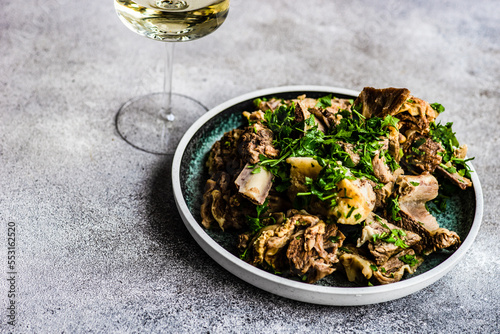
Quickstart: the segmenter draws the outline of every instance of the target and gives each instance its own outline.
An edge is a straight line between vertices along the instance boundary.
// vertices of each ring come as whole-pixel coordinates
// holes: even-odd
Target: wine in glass
[[[172,78],[174,42],[189,41],[203,37],[215,31],[224,21],[227,16],[229,8],[229,0],[115,0],[115,9],[121,21],[130,29],[139,34],[155,40],[165,42],[166,55],[163,91],[158,93],[152,93],[129,100],[121,107],[116,115],[115,123],[120,136],[127,142],[133,146],[144,151],[157,154],[169,154],[174,152],[180,138],[188,126],[208,109],[191,97],[172,93]]]

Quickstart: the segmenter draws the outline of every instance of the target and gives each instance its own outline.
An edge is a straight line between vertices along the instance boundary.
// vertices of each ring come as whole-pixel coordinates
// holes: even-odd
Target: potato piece
[[[309,190],[305,184],[305,178],[308,177],[312,179],[316,179],[323,167],[313,158],[309,157],[291,157],[286,159],[285,161],[291,165],[290,174],[291,181],[291,185],[288,191],[289,198],[293,200],[298,192],[305,192]]]
[[[344,179],[337,184],[339,190],[337,200],[337,204],[331,211],[333,215],[337,218],[337,222],[341,224],[353,225],[358,224],[365,220],[375,207],[376,196],[371,185],[365,180],[356,179],[354,180]]]

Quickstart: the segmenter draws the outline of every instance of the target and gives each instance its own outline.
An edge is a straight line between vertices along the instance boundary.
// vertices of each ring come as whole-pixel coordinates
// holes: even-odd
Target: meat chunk
[[[361,247],[368,241],[368,249],[375,260],[376,265],[380,265],[384,263],[392,256],[396,253],[408,248],[419,242],[422,238],[417,234],[407,230],[402,230],[398,227],[389,223],[384,219],[372,213],[368,217],[365,221],[365,225],[363,229],[360,237],[357,242],[357,247]]]
[[[282,262],[281,252],[285,252],[291,237],[296,227],[295,222],[291,220],[287,220],[282,224],[278,225],[278,224],[265,227],[260,231],[258,235],[252,243],[253,257],[252,263],[255,265],[261,265],[264,263],[275,269],[282,268]]]
[[[339,258],[342,267],[345,272],[347,277],[350,282],[356,282],[360,284],[365,284],[367,280],[370,280],[373,275],[373,266],[375,266],[374,262],[368,259],[365,255],[360,253],[362,250],[355,247],[351,245],[347,246],[344,246]]]
[[[243,132],[243,129],[234,129],[224,134],[221,139],[214,144],[211,149],[206,163],[210,175],[223,171],[233,175],[237,170],[241,169],[242,165],[241,160],[237,152],[237,144]]]
[[[202,218],[202,222],[201,223],[205,228],[210,229],[215,220],[212,214],[212,206],[213,200],[212,193],[215,189],[217,185],[216,181],[212,179],[208,179],[205,186],[205,191],[203,197],[203,201],[200,210],[200,214]]]
[[[400,149],[401,143],[405,140],[399,131],[399,130],[394,127],[390,126],[389,129],[388,142],[389,140],[388,146],[388,150],[390,154],[394,159],[395,161],[399,163],[402,157],[402,153]]]
[[[386,284],[400,281],[405,273],[413,274],[418,267],[423,261],[422,257],[416,256],[413,249],[407,249],[395,254],[382,264],[378,265],[367,257],[363,250],[352,246],[344,246],[342,253],[339,258],[345,272],[349,281],[361,284],[366,284],[366,281],[372,281],[379,284]]]
[[[354,167],[354,166],[358,165],[361,159],[360,155],[356,148],[354,144],[341,141],[338,141],[337,144],[341,147],[343,151],[347,153],[348,157],[349,157],[347,165],[350,167]]]
[[[375,182],[371,181],[372,186],[375,194],[375,199],[376,197],[375,203],[374,210],[376,210],[380,208],[385,208],[387,204],[389,198],[390,198],[394,191],[394,186],[395,182],[389,182],[385,184],[385,185],[381,187],[377,187],[377,185]]]
[[[414,133],[403,146],[404,156],[404,163],[405,165],[418,173],[425,171],[432,173],[442,162],[442,153],[445,151],[441,144],[434,141],[430,138],[419,135]]]
[[[375,177],[382,183],[386,184],[391,182],[395,182],[399,176],[404,172],[403,169],[399,168],[394,171],[393,172],[387,164],[385,156],[380,157],[377,153],[372,160],[372,165]]]
[[[230,177],[228,173],[224,172],[218,172],[211,177],[206,183],[201,209],[202,223],[205,228],[209,228],[212,227],[212,223],[216,221],[223,230],[225,223],[224,212],[228,204],[223,198],[223,194],[230,195],[230,191],[229,187]]]
[[[238,143],[238,152],[245,163],[255,164],[259,162],[260,160],[259,156],[262,154],[269,158],[278,158],[279,152],[273,145],[273,132],[269,129],[260,123],[255,123],[245,129]]]
[[[286,253],[289,263],[291,273],[298,275],[305,281],[309,283],[313,283],[332,273],[335,269],[334,264],[338,262],[337,250],[342,244],[345,237],[337,228],[336,224],[326,224],[317,217],[313,216],[312,221],[303,221],[303,215],[296,215],[289,219],[299,226],[305,223],[309,225],[304,229],[298,230],[292,237]]]
[[[257,106],[259,111],[265,112],[268,110],[274,111],[275,110],[280,107],[283,103],[282,99],[272,98],[268,100],[260,100]]]
[[[438,115],[438,112],[433,109],[428,102],[413,96],[408,97],[398,111],[396,116],[400,121],[400,126],[402,131],[415,130],[422,134],[427,134],[429,131],[429,126],[431,122],[433,122]]]
[[[318,217],[309,214],[303,211],[290,210],[285,221],[276,220],[276,224],[265,226],[253,236],[248,233],[241,234],[239,249],[246,249],[251,255],[247,260],[254,265],[275,270],[286,268],[290,269],[291,274],[300,276],[303,281],[313,283],[330,274],[335,270],[334,264],[338,262],[337,250],[342,244],[345,237],[337,228],[336,224],[327,224]]]
[[[394,88],[377,89],[370,87],[365,87],[354,102],[355,106],[362,104],[362,114],[365,118],[378,117],[383,118],[388,115],[393,115],[397,113],[403,104],[408,98],[410,95],[410,90],[403,88],[404,89]]]
[[[203,202],[200,209],[200,213],[202,217],[202,224],[206,229],[218,226],[221,230],[232,229],[240,229],[245,226],[246,222],[245,216],[250,214],[253,210],[251,203],[239,195],[234,187],[231,183],[231,176],[225,172],[217,172],[206,182],[205,191],[203,197]],[[214,224],[216,221],[217,225]]]
[[[416,251],[429,253],[438,249],[457,247],[460,242],[460,238],[456,233],[440,227],[435,217],[431,215],[425,207],[425,203],[435,198],[438,194],[439,187],[436,178],[430,174],[426,173],[416,176],[411,176],[405,175],[400,177],[397,183],[399,187],[398,192],[399,193],[398,204],[400,209],[399,213],[401,220],[395,222],[396,225],[421,235],[422,241],[413,247]]]
[[[309,111],[307,106],[304,102],[300,101],[298,101],[296,105],[295,112],[295,121],[299,122],[303,122],[311,117],[311,113]],[[319,131],[325,132],[326,131],[325,126],[321,120],[320,118],[314,117],[314,122],[316,126],[317,126]],[[304,131],[307,131],[310,127],[306,124],[304,126]]]
[[[374,175],[378,178],[380,182],[384,183],[384,184],[389,182],[394,181],[394,176],[393,176],[389,167],[386,163],[385,157],[384,156],[380,157],[378,153],[373,159],[372,161],[372,165],[374,173]]]
[[[462,176],[457,172],[451,173],[446,169],[441,166],[437,166],[436,169],[438,171],[443,175],[453,182],[456,185],[463,190],[464,190],[468,187],[472,187],[472,183],[471,180],[466,177]]]
[[[410,175],[403,175],[397,180],[399,197],[398,201],[400,213],[406,214],[409,217],[418,222],[418,225],[430,231],[435,230],[439,227],[436,218],[429,213],[425,206],[425,203],[437,197],[439,189],[439,186],[436,178],[428,173],[416,176]]]
[[[415,255],[414,249],[408,249],[400,252],[381,265],[374,271],[373,276],[380,284],[387,284],[396,282],[401,280],[406,271],[407,272],[412,275],[418,267],[423,261],[423,258]]]
[[[317,107],[314,105],[309,108],[309,112],[311,113],[319,120],[324,124],[326,128],[329,128],[337,126],[342,118],[342,116],[338,111],[344,110],[351,111],[351,100],[346,99],[331,98],[331,105],[325,108],[321,107]]]

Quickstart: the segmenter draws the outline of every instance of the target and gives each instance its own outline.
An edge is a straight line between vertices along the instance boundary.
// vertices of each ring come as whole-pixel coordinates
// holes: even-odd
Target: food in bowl
[[[255,110],[245,111],[246,125],[227,132],[211,148],[207,163],[208,174],[201,208],[202,226],[238,234],[239,257],[250,264],[282,276],[314,283],[335,272],[344,272],[348,280],[365,285],[386,284],[398,281],[418,268],[430,253],[456,249],[461,243],[457,233],[441,227],[432,212],[445,209],[445,200],[449,193],[472,186],[466,156],[467,146],[458,144],[450,123],[443,125],[434,121],[445,108],[437,103],[431,104],[410,94],[408,89],[366,87],[355,100],[336,98],[330,95],[315,99],[302,95],[290,100],[272,98],[255,100]]]

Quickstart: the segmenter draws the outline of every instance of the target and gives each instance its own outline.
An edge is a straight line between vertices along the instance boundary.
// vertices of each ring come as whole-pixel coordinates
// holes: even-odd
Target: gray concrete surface
[[[3,0],[0,15],[0,332],[39,333],[131,333],[135,332],[250,333],[302,333],[306,332],[349,333],[500,333],[499,207],[500,43],[500,5],[495,1],[341,1],[234,0],[227,21],[217,32],[201,40],[177,45],[173,81],[177,92],[191,95],[210,107],[241,94],[267,87],[297,84],[329,85],[359,90],[365,86],[409,88],[416,96],[445,105],[444,121],[453,121],[460,140],[468,145],[483,186],[485,203],[484,218],[478,237],[468,254],[448,275],[422,291],[396,301],[361,307],[324,307],[295,302],[260,291],[223,270],[198,247],[181,222],[173,200],[170,177],[171,156],[156,156],[136,150],[120,139],[114,127],[114,115],[122,103],[135,95],[160,90],[163,60],[161,44],[131,33],[121,24],[115,14],[112,1],[37,0],[26,2]],[[7,258],[9,221],[16,224],[16,326],[7,325],[9,311]]]

